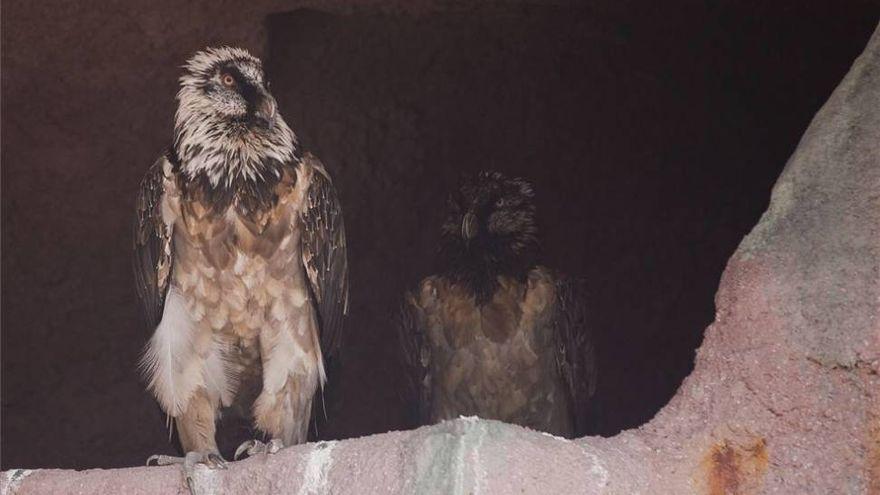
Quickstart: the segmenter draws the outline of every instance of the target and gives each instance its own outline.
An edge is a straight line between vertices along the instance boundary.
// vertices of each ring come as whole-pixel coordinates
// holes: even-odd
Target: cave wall
[[[139,323],[129,264],[131,206],[141,174],[168,142],[179,66],[194,50],[220,42],[243,46],[268,59],[283,112],[305,142],[327,162],[343,193],[352,239],[355,326],[338,383],[328,394],[328,422],[319,429],[321,439],[356,436],[405,427],[386,315],[399,292],[429,271],[438,200],[460,171],[488,166],[527,176],[537,184],[548,264],[589,279],[594,292],[603,374],[597,432],[610,433],[645,422],[666,402],[692,367],[692,355],[714,313],[711,297],[726,259],[766,206],[769,188],[805,125],[861,48],[878,16],[873,2],[814,3],[810,6],[682,2],[679,9],[610,2],[583,9],[569,6],[473,8],[425,3],[284,2],[37,2],[5,1],[2,19],[2,371],[2,467],[110,467],[140,464],[149,453],[170,452],[162,416],[139,382],[134,366],[147,334]]]
[[[610,435],[646,422],[668,401],[693,366],[693,354],[715,312],[712,297],[726,260],[768,203],[769,191],[804,127],[861,48],[876,19],[866,11],[832,12],[817,4],[794,17],[782,6],[724,3],[659,13],[648,10],[617,16],[586,6],[509,5],[412,17],[373,13],[340,16],[307,9],[269,17],[268,71],[280,103],[305,146],[318,153],[332,173],[346,209],[353,283],[349,347],[352,362],[339,372],[338,386],[329,389],[329,416],[339,418],[369,399],[379,405],[365,409],[358,422],[332,421],[321,428],[332,438],[353,437],[364,430],[382,431],[406,406],[384,407],[397,402],[394,332],[388,320],[403,291],[431,272],[445,198],[461,173],[490,168],[525,177],[535,184],[545,264],[588,281],[590,318],[598,339],[600,377],[593,434]]]

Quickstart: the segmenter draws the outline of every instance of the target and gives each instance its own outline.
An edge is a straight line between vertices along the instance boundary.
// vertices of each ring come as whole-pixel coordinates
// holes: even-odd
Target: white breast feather
[[[263,393],[277,394],[286,383],[289,376],[298,375],[307,375],[315,366],[314,359],[305,352],[292,334],[292,330],[299,325],[305,326],[309,324],[310,315],[306,313],[299,316],[295,322],[285,321],[279,330],[270,335],[266,331],[261,335],[261,339],[269,340],[268,345],[263,346],[267,351],[263,359]]]
[[[234,387],[229,375],[229,367],[224,358],[226,354],[222,348],[222,344],[215,339],[212,342],[212,348],[205,360],[204,375],[206,387],[210,398],[215,403],[219,401],[223,406],[231,406],[234,396]]]
[[[228,403],[232,395],[223,364],[221,351],[214,340],[209,340],[202,350],[197,347],[197,328],[189,314],[183,297],[173,285],[167,295],[162,318],[147,346],[140,364],[141,370],[148,382],[148,387],[157,399],[163,410],[172,417],[178,417],[183,413],[193,393],[200,387],[204,387],[210,398]]]

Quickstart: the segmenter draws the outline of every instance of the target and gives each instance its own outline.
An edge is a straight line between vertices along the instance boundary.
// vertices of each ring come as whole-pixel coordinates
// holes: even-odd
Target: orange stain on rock
[[[871,423],[868,436],[868,454],[867,458],[868,482],[868,493],[872,495],[880,495],[880,414],[878,414]]]
[[[703,464],[706,473],[707,491],[710,495],[743,495],[754,493],[762,484],[769,460],[766,442],[763,438],[759,438],[746,445],[738,445],[726,440],[720,442],[714,445],[704,459]]]

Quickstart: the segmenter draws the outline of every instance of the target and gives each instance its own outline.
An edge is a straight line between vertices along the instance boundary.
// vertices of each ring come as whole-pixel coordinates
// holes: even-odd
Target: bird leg
[[[283,443],[280,439],[274,438],[267,443],[265,443],[256,439],[245,441],[237,448],[233,459],[237,461],[241,456],[241,455],[245,453],[250,457],[260,454],[274,454],[284,447]]]
[[[226,462],[219,453],[215,440],[215,430],[216,405],[211,401],[204,388],[199,388],[194,392],[182,414],[173,420],[176,427],[181,445],[186,454],[182,457],[162,455],[154,455],[148,458],[147,463],[148,467],[154,462],[160,466],[176,464],[180,464],[188,487],[191,494],[195,495],[194,478],[196,464],[202,464],[211,469],[226,469]]]
[[[246,441],[239,446],[234,455],[234,460],[238,460],[241,455],[247,453],[249,457],[258,454],[274,454],[284,447],[304,442],[306,438],[311,401],[310,396],[304,400],[297,392],[299,388],[296,379],[288,376],[283,387],[276,393],[271,393],[265,388],[255,402],[254,407],[255,425],[273,438],[267,443],[255,439]]]

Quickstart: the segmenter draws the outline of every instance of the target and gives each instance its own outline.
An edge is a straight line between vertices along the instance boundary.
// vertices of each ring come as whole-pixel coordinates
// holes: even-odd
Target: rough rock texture
[[[880,60],[880,29],[811,125],[774,188],[770,208],[730,261],[717,294],[717,315],[698,353],[696,367],[671,403],[646,425],[609,439],[589,438],[571,442],[500,423],[466,418],[408,432],[396,432],[353,440],[304,445],[232,465],[228,471],[199,470],[198,491],[205,493],[661,493],[842,493],[880,493],[880,247]],[[3,473],[1,493],[178,493],[182,488],[179,470],[169,467],[104,471],[12,470]]]

